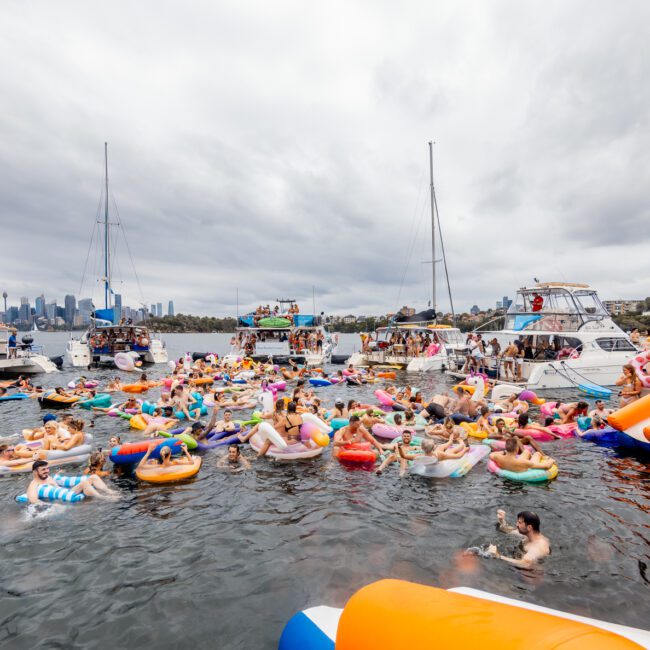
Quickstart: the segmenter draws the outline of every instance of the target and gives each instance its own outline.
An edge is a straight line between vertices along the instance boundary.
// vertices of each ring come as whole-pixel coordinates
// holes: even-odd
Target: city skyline
[[[94,302],[92,298],[88,297],[77,299],[74,294],[65,294],[61,302],[59,297],[47,300],[44,291],[34,298],[33,307],[29,296],[19,296],[20,304],[12,304],[13,296],[5,289],[2,294],[3,302],[0,306],[0,322],[7,324],[37,324],[45,321],[49,324],[60,327],[66,325],[74,327],[81,327],[89,325],[92,311],[103,308]],[[120,318],[131,319],[136,322],[142,320],[149,315],[162,317],[162,302],[148,304],[146,312],[144,306],[132,307],[122,304],[122,294],[114,293],[113,298],[113,308]],[[167,315],[174,315],[174,301],[169,299]]]

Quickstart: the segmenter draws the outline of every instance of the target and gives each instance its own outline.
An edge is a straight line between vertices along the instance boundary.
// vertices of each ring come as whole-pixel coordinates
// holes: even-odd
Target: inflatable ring
[[[556,464],[547,470],[541,469],[529,469],[523,472],[514,472],[499,468],[494,461],[490,459],[487,466],[489,471],[499,476],[513,481],[524,482],[544,482],[554,480],[558,474],[558,468]]]
[[[138,479],[146,482],[158,484],[176,482],[194,477],[200,470],[202,461],[201,457],[193,456],[191,464],[175,464],[164,467],[162,466],[148,465],[144,467],[138,467],[135,472]]]

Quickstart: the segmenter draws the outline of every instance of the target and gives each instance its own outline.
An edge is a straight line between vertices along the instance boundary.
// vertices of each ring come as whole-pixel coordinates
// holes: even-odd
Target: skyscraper
[[[35,313],[36,317],[43,317],[45,314],[45,298],[43,294],[40,296],[36,297],[35,302]]]
[[[150,307],[150,314],[155,317],[156,315],[156,306],[153,302]]]
[[[156,306],[157,308],[156,313],[157,317],[162,317],[162,303],[158,302]]]
[[[175,315],[174,310],[174,304],[173,300],[170,300],[168,304],[168,311],[167,315],[169,316],[173,316]]]
[[[78,301],[78,306],[82,321],[84,325],[88,325],[90,322],[90,318],[91,314],[94,309],[93,303],[91,298],[85,298]]]
[[[67,324],[72,324],[73,322],[76,309],[76,299],[74,295],[66,295],[64,301],[64,306],[65,312],[64,319]]]
[[[122,298],[121,294],[114,294],[114,309],[115,319],[118,323],[123,316],[122,309]]]
[[[21,297],[21,303],[19,311],[19,320],[25,323],[31,323],[31,310],[28,298],[26,297]]]
[[[55,300],[45,306],[45,310],[47,319],[53,324],[55,320],[57,315],[57,304]]]

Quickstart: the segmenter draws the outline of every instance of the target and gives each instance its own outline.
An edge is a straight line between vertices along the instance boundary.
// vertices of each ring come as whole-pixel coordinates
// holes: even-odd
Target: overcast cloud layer
[[[174,299],[177,312],[218,315],[234,314],[237,288],[242,309],[286,295],[309,304],[315,286],[318,309],[331,313],[383,313],[407,303],[423,309],[430,296],[430,242],[427,140],[434,139],[435,180],[455,302],[462,311],[476,303],[485,308],[534,278],[589,282],[606,298],[650,296],[650,128],[650,2],[627,0],[623,2],[327,2],[4,2],[0,24],[0,221],[0,286],[16,305],[21,295],[91,294],[92,280],[79,288],[101,190],[104,140],[108,140],[111,183],[147,303]],[[140,303],[140,294],[123,244],[118,259],[124,305]],[[441,273],[437,306],[449,309]]]

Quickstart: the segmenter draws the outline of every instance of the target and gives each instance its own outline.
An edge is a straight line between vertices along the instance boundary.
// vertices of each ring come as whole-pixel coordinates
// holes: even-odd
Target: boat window
[[[600,338],[596,339],[597,345],[603,350],[609,352],[618,351],[633,352],[637,350],[630,341],[624,338],[618,337],[611,338]]]
[[[595,292],[590,292],[584,291],[582,292],[575,292],[574,296],[578,304],[583,312],[590,315],[594,315],[603,316],[607,313],[604,307],[598,298]]]

